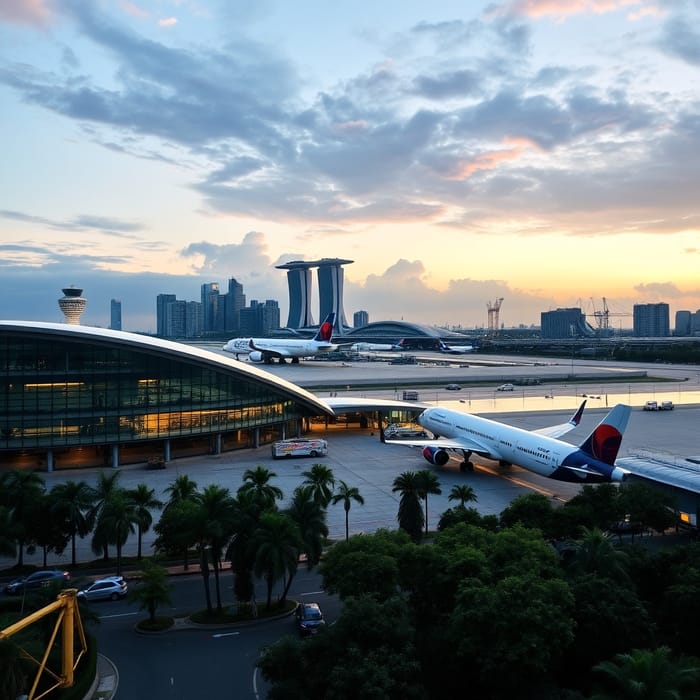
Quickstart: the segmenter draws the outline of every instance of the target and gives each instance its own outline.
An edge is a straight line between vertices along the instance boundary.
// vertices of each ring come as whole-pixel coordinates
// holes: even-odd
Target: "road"
[[[287,634],[296,634],[293,616],[246,625],[223,628],[186,629],[156,634],[138,634],[134,629],[136,622],[146,616],[134,604],[124,601],[93,603],[91,607],[100,617],[100,624],[93,627],[100,652],[114,663],[119,673],[116,699],[143,700],[189,700],[200,697],[245,700],[266,697],[265,684],[255,667],[261,649]],[[317,601],[329,623],[336,619],[340,611],[340,600],[322,591],[320,575],[301,568],[291,586],[290,597],[298,600]],[[202,579],[198,574],[171,578],[173,605],[169,610],[163,609],[158,612],[178,616],[205,607]],[[231,575],[227,573],[222,576],[224,605],[232,604]],[[262,583],[257,583],[256,600],[263,601],[266,595]]]

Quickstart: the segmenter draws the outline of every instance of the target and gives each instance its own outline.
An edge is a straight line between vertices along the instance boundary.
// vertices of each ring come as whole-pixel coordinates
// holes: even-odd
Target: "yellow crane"
[[[38,700],[60,687],[71,687],[74,682],[74,673],[80,660],[87,651],[87,644],[77,599],[77,589],[65,589],[58,594],[56,601],[28,615],[17,622],[0,631],[0,640],[5,640],[52,614],[59,612],[51,635],[41,660],[36,658],[20,645],[18,645],[23,657],[33,662],[38,668],[26,700]],[[55,671],[48,667],[48,660],[60,631],[61,635],[61,671]],[[49,686],[37,695],[39,683],[43,675],[50,677]]]

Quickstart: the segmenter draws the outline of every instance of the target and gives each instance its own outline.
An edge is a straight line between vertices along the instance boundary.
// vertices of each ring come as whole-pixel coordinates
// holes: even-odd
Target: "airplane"
[[[405,350],[405,340],[403,338],[396,343],[388,344],[365,342],[360,342],[352,344],[349,348],[351,352],[380,351]]]
[[[417,418],[417,422],[436,437],[432,440],[382,440],[387,443],[422,448],[425,459],[433,465],[444,466],[450,458],[449,451],[463,452],[463,461],[460,466],[461,471],[472,471],[475,465],[469,460],[472,453],[497,461],[503,466],[514,464],[546,477],[561,481],[594,483],[623,481],[628,473],[625,469],[616,466],[615,461],[631,411],[631,407],[620,403],[613,408],[578,447],[557,438],[579,425],[586,402],[585,400],[567,423],[531,431],[463,412],[439,407],[426,408]]]
[[[475,351],[474,345],[448,345],[440,339],[437,343],[437,349],[441,352],[448,354],[463,354],[470,353]]]
[[[240,355],[247,355],[251,362],[271,364],[276,358],[280,364],[284,364],[287,359],[291,359],[292,364],[299,364],[299,358],[326,353],[337,349],[338,345],[331,342],[331,338],[335,319],[335,312],[331,312],[321,324],[317,333],[312,339],[235,338],[228,341],[222,348],[225,351],[234,353],[238,360]]]

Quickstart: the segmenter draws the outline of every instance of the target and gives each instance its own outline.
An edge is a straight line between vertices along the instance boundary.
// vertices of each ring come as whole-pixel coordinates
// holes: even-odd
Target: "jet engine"
[[[436,446],[427,446],[423,448],[422,453],[425,459],[431,464],[442,467],[449,461],[449,453],[443,448]]]
[[[250,362],[260,363],[264,361],[263,353],[259,351],[253,351],[249,353],[248,357]]]

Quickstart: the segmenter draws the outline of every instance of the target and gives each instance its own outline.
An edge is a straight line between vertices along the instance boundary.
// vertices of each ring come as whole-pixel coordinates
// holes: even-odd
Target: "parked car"
[[[451,384],[446,385],[445,389],[451,391],[456,391],[461,390],[462,387],[458,384],[454,383],[449,383]]]
[[[109,576],[95,581],[89,586],[78,591],[77,595],[79,599],[91,601],[100,600],[115,600],[126,597],[128,590],[128,585],[122,576]]]
[[[318,633],[325,625],[325,620],[318,604],[314,602],[309,603],[298,603],[295,614],[299,631],[302,636]]]
[[[650,401],[646,401],[643,407],[644,412],[645,411],[654,411],[658,410],[658,405],[657,401],[653,400],[648,400]]]
[[[496,391],[514,391],[515,387],[512,383],[506,383],[497,387]]]
[[[65,585],[70,581],[71,577],[70,572],[57,570],[39,570],[27,576],[16,579],[12,581],[5,586],[5,592],[10,595],[18,595],[27,590],[32,590],[43,587],[47,587],[55,583]]]
[[[667,400],[663,401],[659,404],[658,410],[673,410],[674,406],[673,401]]]

